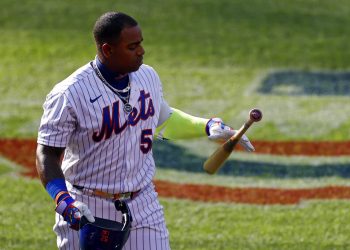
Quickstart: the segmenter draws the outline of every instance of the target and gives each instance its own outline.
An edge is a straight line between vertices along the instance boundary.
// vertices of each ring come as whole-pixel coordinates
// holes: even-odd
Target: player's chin
[[[143,63],[143,57],[142,57],[138,59],[137,62],[139,66],[137,67],[140,67]]]
[[[142,66],[143,62],[143,60],[138,60],[137,63],[136,62],[132,70],[132,71],[136,71]]]

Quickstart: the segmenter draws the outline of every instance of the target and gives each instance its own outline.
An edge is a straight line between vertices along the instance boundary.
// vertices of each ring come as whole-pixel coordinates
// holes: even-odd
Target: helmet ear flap
[[[91,223],[83,216],[81,219],[79,229],[79,244],[81,250],[111,249],[117,250],[121,250],[124,245],[128,239],[130,232],[132,217],[129,209],[125,201],[114,202],[117,210],[122,212],[122,223],[101,218],[95,217],[95,222]]]

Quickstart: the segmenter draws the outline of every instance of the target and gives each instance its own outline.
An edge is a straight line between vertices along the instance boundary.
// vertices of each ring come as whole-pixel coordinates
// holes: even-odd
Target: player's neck
[[[96,65],[105,79],[110,82],[115,80],[119,80],[126,76],[128,74],[121,74],[117,72],[111,70],[106,63],[107,62],[103,62],[103,58],[102,61],[99,56],[96,56],[95,62],[96,60]]]

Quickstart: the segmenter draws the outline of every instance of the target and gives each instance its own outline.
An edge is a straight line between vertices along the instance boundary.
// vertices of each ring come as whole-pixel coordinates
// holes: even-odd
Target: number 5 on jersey
[[[152,129],[143,129],[141,135],[141,140],[140,147],[141,151],[145,154],[149,152],[151,150],[152,146]]]

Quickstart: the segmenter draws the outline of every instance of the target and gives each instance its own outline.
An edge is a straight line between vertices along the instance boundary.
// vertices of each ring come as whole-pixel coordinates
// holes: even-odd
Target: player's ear
[[[107,43],[103,43],[105,44],[102,44],[101,48],[103,55],[107,58],[109,58],[112,53],[112,47]]]

